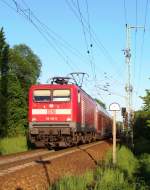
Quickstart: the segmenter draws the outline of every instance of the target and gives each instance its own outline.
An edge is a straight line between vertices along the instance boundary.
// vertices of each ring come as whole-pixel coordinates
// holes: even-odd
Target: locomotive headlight
[[[38,129],[36,128],[31,128],[30,131],[31,134],[38,134]]]
[[[36,121],[36,118],[34,117],[33,116],[32,121]]]
[[[69,117],[65,120],[67,121],[71,121],[71,118]]]

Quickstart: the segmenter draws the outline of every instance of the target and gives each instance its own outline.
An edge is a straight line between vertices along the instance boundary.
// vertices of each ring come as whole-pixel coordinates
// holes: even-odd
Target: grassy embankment
[[[51,187],[50,186],[49,190],[146,190],[150,189],[149,178],[150,180],[150,155],[144,155],[139,158],[139,160],[136,158],[130,150],[123,146],[119,148],[118,149],[118,154],[117,156],[118,158],[116,167],[113,166],[111,160],[111,154],[109,153],[106,160],[102,162],[99,163],[96,170],[86,172],[84,175],[80,176],[66,176],[61,179]]]
[[[14,153],[21,152],[29,150],[28,149],[26,138],[25,136],[17,136],[19,137],[6,138],[0,139],[0,154],[3,155]]]

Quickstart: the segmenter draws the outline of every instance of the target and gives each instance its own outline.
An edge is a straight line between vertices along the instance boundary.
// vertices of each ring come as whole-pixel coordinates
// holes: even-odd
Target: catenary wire
[[[18,11],[19,13],[20,14],[26,18],[26,19],[30,20],[30,21],[39,32],[49,44],[50,45],[52,46],[51,41],[47,38],[43,32],[32,20],[29,15],[25,12],[23,11],[25,10],[21,10],[21,12]],[[55,51],[58,53],[56,54],[60,54],[59,55],[65,62],[66,64],[66,58],[55,49]],[[6,2],[4,3],[8,5],[6,6],[8,6],[14,9],[15,12],[17,10],[15,9]],[[1,0],[1,1],[5,2],[2,0]],[[71,69],[73,69],[72,66]],[[70,68],[70,65],[69,66]]]
[[[96,76],[95,72],[93,71],[95,71],[93,63],[93,61],[90,54],[91,54],[90,50],[89,49],[89,43],[87,39],[86,30],[85,26],[83,21],[82,14],[80,7],[79,1],[77,0],[76,0],[77,4],[77,8],[80,20],[80,21],[82,28],[84,39],[86,47],[86,51],[88,55],[89,60],[91,67],[91,68],[93,75],[93,80],[95,80]]]
[[[58,39],[55,39],[56,38],[58,38],[60,42],[61,39],[61,46],[62,44],[64,48],[65,45],[65,48],[67,44],[68,46],[73,53],[73,54],[77,55],[75,56],[81,55],[79,56],[83,58],[83,55],[78,51],[74,48],[72,48],[72,46],[59,35],[54,32],[47,26],[37,18],[33,12],[31,12],[33,16],[37,21],[38,23],[39,21],[39,24],[43,26],[46,31],[44,31],[48,34],[46,35],[50,35],[51,38],[56,41]],[[28,9],[29,7],[25,1],[23,0],[22,1],[27,7]],[[49,29],[51,33],[55,35],[54,36],[56,37],[54,38],[52,35],[49,34],[49,33]],[[92,65],[93,60],[90,60],[90,64]],[[93,65],[93,69],[94,71],[94,67]],[[80,70],[79,67],[78,70]],[[84,60],[85,62],[85,59]]]
[[[142,71],[143,57],[144,50],[145,36],[147,21],[147,16],[148,12],[149,0],[146,0],[145,10],[144,23],[144,29],[142,39],[141,48],[140,61],[139,65],[138,80],[139,78],[138,83],[138,89],[137,92],[138,90],[138,94],[141,87],[141,75]]]
[[[124,8],[124,15],[125,25],[128,24],[127,15],[126,0],[122,0],[125,2],[123,2]]]
[[[92,36],[91,31],[90,16],[89,9],[88,0],[85,0],[86,7],[87,17],[88,26],[89,32],[88,30],[89,34],[90,48],[91,62],[93,63],[91,63],[93,67],[93,74],[96,81],[97,76],[96,78],[96,75],[95,60],[94,61],[93,49]]]
[[[57,45],[55,45],[51,42],[49,38],[46,34],[44,30],[43,32],[43,29],[38,26],[31,18],[33,18],[30,9],[28,9],[28,12],[22,8],[20,6],[15,0],[11,0],[15,3],[16,7],[16,8],[15,8],[8,3],[4,0],[1,0],[1,1],[14,11],[16,12],[27,19],[36,29],[42,36],[47,42],[55,51],[63,60],[69,67],[71,70],[75,70],[74,67],[75,66],[70,65],[70,63],[65,59],[69,57],[67,56],[63,56],[65,55],[61,53],[57,48],[58,47],[54,47]],[[17,8],[17,10],[15,9]],[[31,14],[28,14],[29,13]]]
[[[93,42],[95,42],[96,46],[97,44],[98,50],[99,48],[102,54],[103,52],[103,55],[107,58],[108,62],[111,66],[112,68],[115,72],[114,77],[116,74],[120,79],[120,67],[116,73],[116,70],[113,69],[116,68],[112,66],[112,63],[114,63],[114,65],[117,65],[109,53],[108,50],[107,50],[99,39],[97,35],[91,26],[91,30]],[[68,6],[78,20],[79,22],[80,20],[79,16],[76,12],[77,6],[74,2],[74,1],[65,0]],[[87,26],[88,24],[86,20],[83,16],[82,14],[82,20],[83,20],[85,24],[84,24],[86,28],[86,30],[88,30],[88,26]],[[71,6],[71,2],[73,2],[72,4]]]

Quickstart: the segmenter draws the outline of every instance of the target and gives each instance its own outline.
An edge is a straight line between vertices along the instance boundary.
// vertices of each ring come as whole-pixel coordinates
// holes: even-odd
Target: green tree
[[[141,97],[143,101],[143,106],[142,110],[140,110],[135,112],[134,123],[134,136],[135,152],[140,154],[141,153],[150,153],[150,120],[150,90],[146,90],[146,95],[143,97]]]
[[[142,104],[144,104],[143,109],[145,111],[146,111],[150,112],[150,90],[146,90],[146,95],[143,97],[141,97],[144,103]]]
[[[20,82],[14,73],[10,73],[8,77],[8,84],[9,84],[7,100],[7,106],[8,108],[7,113],[8,125],[7,132],[7,136],[14,136],[22,134],[26,134],[25,133],[27,126],[27,102],[24,96],[24,92],[22,90]]]
[[[15,45],[10,51],[10,67],[12,72],[15,73],[20,82],[23,89],[26,97],[27,97],[28,90],[31,85],[36,83],[38,78],[39,78],[41,70],[41,62],[37,55],[35,55],[31,49],[26,45],[25,44],[21,44],[19,45]]]
[[[31,49],[26,45],[24,44],[20,44],[22,45],[16,45],[11,49],[10,50],[10,64],[11,76],[12,80],[9,93],[9,99],[12,99],[13,96],[13,102],[9,102],[9,107],[13,107],[10,109],[9,116],[9,122],[8,124],[13,128],[9,128],[9,136],[16,134],[17,136],[20,132],[22,135],[25,131],[28,125],[27,117],[28,103],[28,93],[30,86],[36,83],[38,78],[39,78],[41,69],[41,62],[37,55],[35,55]],[[15,112],[18,114],[13,114]]]
[[[3,29],[1,29],[0,34],[0,91],[0,116],[1,120],[0,125],[0,137],[9,136],[14,136],[22,134],[25,134],[26,129],[28,125],[27,117],[28,97],[28,90],[31,85],[36,83],[39,76],[40,76],[41,66],[41,62],[37,55],[35,55],[31,49],[27,45],[23,44],[19,45],[15,45],[13,48],[9,49],[9,47],[5,40]]]
[[[8,87],[8,83],[9,65],[9,47],[5,40],[5,38],[3,28],[0,31],[0,135],[3,136],[7,134],[7,127],[8,129],[7,120],[7,109],[8,111],[7,103]]]
[[[3,28],[1,28],[0,33],[0,75],[1,77],[2,67],[2,62],[3,52],[5,44],[6,44],[5,39]]]

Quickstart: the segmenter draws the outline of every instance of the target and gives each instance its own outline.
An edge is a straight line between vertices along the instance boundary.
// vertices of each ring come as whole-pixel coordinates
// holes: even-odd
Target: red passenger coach
[[[78,86],[74,84],[45,84],[41,85],[35,85],[30,88],[29,95],[29,140],[37,147],[41,147],[46,146],[50,147],[67,146],[71,146],[79,143],[83,143],[90,142],[103,137],[110,136],[111,132],[112,122],[110,117],[106,111],[99,105],[85,92]]]

